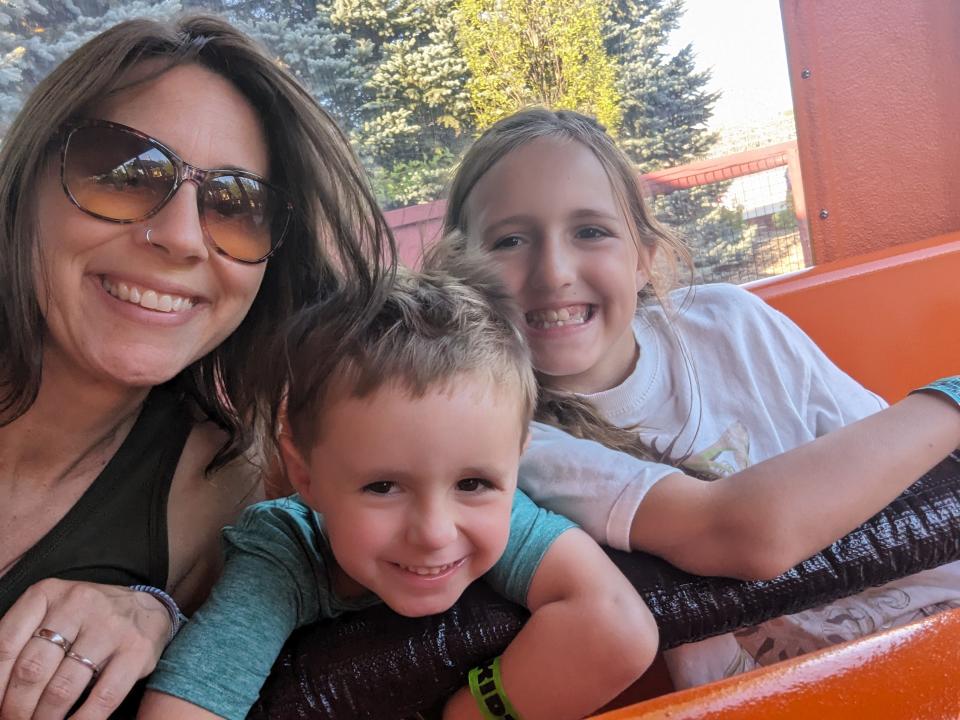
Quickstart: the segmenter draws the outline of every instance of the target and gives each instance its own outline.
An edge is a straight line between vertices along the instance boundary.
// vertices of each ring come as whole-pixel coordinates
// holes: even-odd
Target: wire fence
[[[810,264],[809,240],[807,235],[795,142],[787,142],[644,175],[654,214],[666,226],[685,240],[692,250],[698,282],[728,282],[741,283],[803,269]]]

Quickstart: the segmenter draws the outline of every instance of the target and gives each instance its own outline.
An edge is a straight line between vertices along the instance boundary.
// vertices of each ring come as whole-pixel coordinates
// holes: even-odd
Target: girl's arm
[[[547,552],[534,575],[526,600],[532,616],[503,654],[501,664],[504,690],[514,708],[525,720],[573,718],[583,717],[615,697],[635,680],[652,663],[658,644],[657,629],[649,610],[631,585],[594,541],[580,530],[572,529],[561,534]],[[446,704],[444,720],[482,719],[477,702],[467,688],[463,688]]]
[[[939,395],[915,394],[882,411],[823,436],[807,444],[709,484],[678,472],[658,480],[649,490],[636,511],[630,530],[631,547],[661,556],[680,568],[702,575],[719,575],[748,579],[773,578],[845,535],[894,500],[904,489],[960,445],[960,413],[956,404]]]

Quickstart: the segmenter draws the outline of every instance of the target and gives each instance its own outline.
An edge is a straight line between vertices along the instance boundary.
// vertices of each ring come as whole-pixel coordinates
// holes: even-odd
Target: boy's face
[[[390,608],[405,616],[420,616],[442,612],[452,606],[469,584],[487,572],[501,556],[508,540],[511,510],[524,431],[516,393],[508,386],[494,387],[489,378],[465,375],[455,380],[451,390],[441,387],[429,390],[421,399],[412,398],[406,388],[387,384],[364,399],[350,397],[334,401],[323,413],[321,431],[297,482],[297,468],[291,468],[291,477],[306,502],[323,514],[326,532],[338,563],[347,576],[380,597]]]

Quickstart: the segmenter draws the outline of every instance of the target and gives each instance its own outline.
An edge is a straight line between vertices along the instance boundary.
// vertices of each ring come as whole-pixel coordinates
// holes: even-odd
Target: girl
[[[748,292],[733,286],[713,284],[667,295],[669,273],[654,272],[655,259],[670,271],[685,256],[682,247],[650,219],[637,176],[626,157],[594,120],[575,113],[531,109],[502,120],[488,130],[467,153],[452,184],[445,222],[446,230],[459,229],[486,251],[524,312],[525,327],[542,391],[532,443],[522,462],[521,485],[537,501],[574,519],[603,544],[655,553],[689,572],[752,579],[772,578],[826,546],[880,510],[914,480],[960,444],[957,386],[943,383],[928,393],[913,395],[890,408],[832,364],[793,323]],[[960,602],[960,564],[951,564],[836,603],[673,651],[667,659],[678,688],[705,682],[896,624]]]
[[[566,519],[541,510],[516,489],[518,467],[537,393],[526,344],[513,322],[514,307],[495,281],[399,271],[396,282],[373,294],[346,289],[300,315],[277,358],[278,398],[288,389],[290,439],[281,442],[288,475],[300,496],[254,505],[226,535],[227,561],[222,581],[161,659],[140,714],[144,718],[245,718],[285,640],[296,627],[381,602],[404,616],[421,616],[446,611],[473,580],[485,575],[499,592],[530,609],[533,616],[492,668],[471,672],[470,684],[447,702],[444,718],[580,718],[615,696],[649,665],[656,647],[656,627],[644,603],[599,547]]]

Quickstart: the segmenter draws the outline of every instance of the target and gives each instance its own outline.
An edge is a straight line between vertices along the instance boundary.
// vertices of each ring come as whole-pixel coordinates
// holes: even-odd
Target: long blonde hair
[[[654,218],[645,201],[642,180],[626,155],[595,119],[572,111],[553,111],[538,107],[520,111],[493,124],[466,152],[451,182],[444,220],[444,232],[460,233],[441,242],[466,249],[470,233],[468,200],[470,193],[483,176],[500,160],[514,150],[536,139],[557,138],[580,143],[589,149],[600,163],[608,177],[634,243],[656,250],[656,266],[648,268],[650,281],[640,293],[640,302],[654,300],[667,307],[667,293],[676,286],[681,267],[693,273],[690,252],[681,240],[662,227]],[[535,419],[556,426],[577,437],[598,441],[611,448],[645,459],[665,461],[672,443],[664,453],[658,453],[641,441],[634,428],[619,428],[606,421],[589,402],[571,393],[545,387],[541,382]]]

